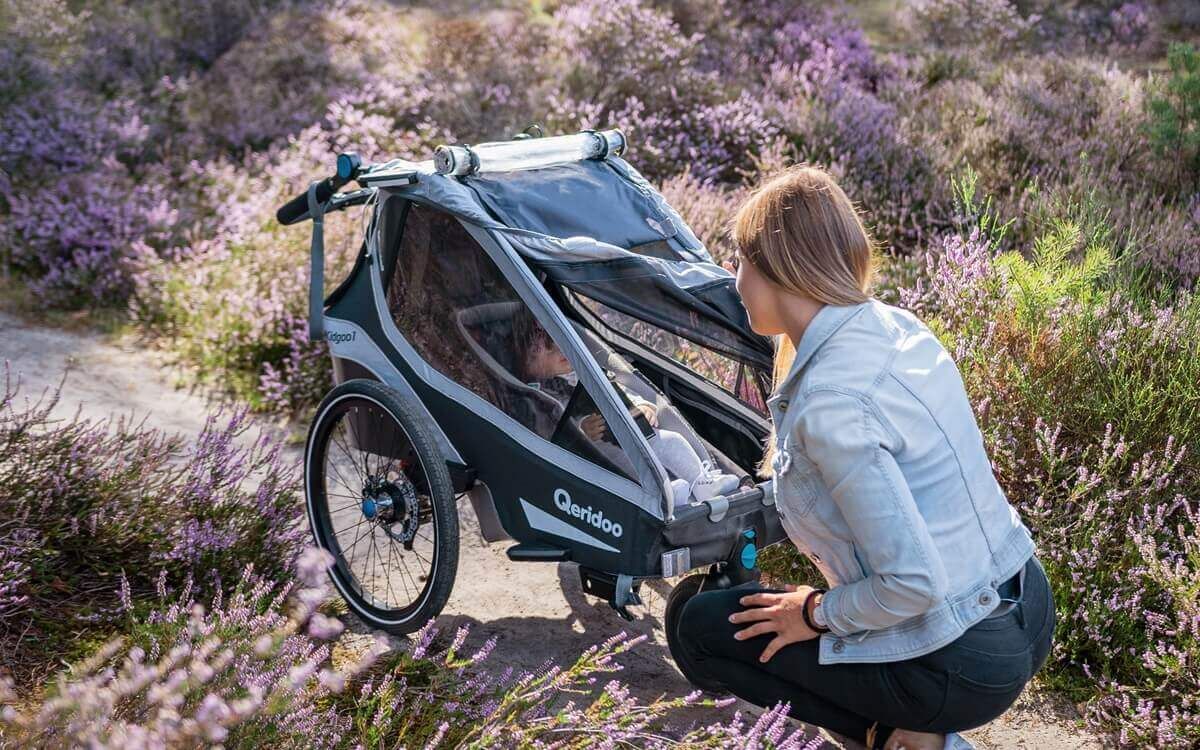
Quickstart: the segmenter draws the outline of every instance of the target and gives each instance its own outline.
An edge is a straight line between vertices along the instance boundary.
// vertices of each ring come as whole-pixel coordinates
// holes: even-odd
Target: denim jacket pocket
[[[776,480],[776,502],[781,511],[793,517],[801,517],[807,515],[815,505],[818,495],[819,481],[815,464],[801,453],[785,444],[780,447],[773,466]]]

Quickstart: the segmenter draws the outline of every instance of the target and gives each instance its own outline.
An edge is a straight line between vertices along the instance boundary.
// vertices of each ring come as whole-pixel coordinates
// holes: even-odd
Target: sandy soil
[[[549,660],[569,661],[584,648],[622,630],[647,635],[649,640],[621,658],[625,669],[619,676],[644,698],[683,695],[691,689],[675,669],[665,646],[661,620],[669,583],[658,581],[642,587],[647,606],[636,609],[634,622],[623,622],[605,603],[583,595],[575,567],[569,564],[513,563],[504,554],[505,544],[484,545],[468,502],[461,505],[462,546],[456,586],[439,624],[445,633],[465,624],[471,625],[470,645],[495,635],[500,641],[489,662],[494,667],[511,665],[519,670],[536,669]],[[8,360],[22,379],[21,397],[34,398],[44,389],[65,380],[56,413],[65,418],[79,409],[88,418],[129,415],[151,427],[192,435],[202,428],[206,414],[221,402],[195,390],[176,387],[186,379],[186,372],[132,340],[105,341],[93,334],[49,328],[0,312],[0,360]],[[1102,747],[1102,742],[1077,728],[1078,720],[1069,704],[1030,691],[1002,719],[968,734],[979,748],[1038,748],[1050,750]],[[719,717],[712,711],[694,711],[682,720],[708,722],[731,715],[732,708]],[[858,747],[830,740],[829,747]],[[290,452],[299,460],[300,448],[293,444]],[[262,428],[277,432],[279,427],[263,423]],[[733,707],[758,712],[746,703]],[[364,631],[359,622],[351,630]]]

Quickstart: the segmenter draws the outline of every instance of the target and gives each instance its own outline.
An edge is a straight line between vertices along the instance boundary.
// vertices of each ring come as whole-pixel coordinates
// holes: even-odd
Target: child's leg
[[[679,433],[671,430],[659,429],[654,436],[648,440],[650,446],[668,471],[677,477],[686,480],[689,484],[695,482],[704,472],[704,467],[700,458],[687,440]]]

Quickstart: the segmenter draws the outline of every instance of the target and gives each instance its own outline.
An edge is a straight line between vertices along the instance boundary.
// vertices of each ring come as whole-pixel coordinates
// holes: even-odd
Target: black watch
[[[809,603],[814,595],[826,593],[826,589],[814,588],[806,597],[803,603],[802,610],[802,616],[805,623],[813,632],[826,633],[830,632],[830,628],[816,623],[809,613]]]

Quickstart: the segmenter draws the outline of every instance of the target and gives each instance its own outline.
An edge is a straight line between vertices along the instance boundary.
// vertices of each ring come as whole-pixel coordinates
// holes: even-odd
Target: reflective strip
[[[529,526],[537,530],[614,553],[620,551],[616,548],[533,505],[523,498],[519,498]]]

